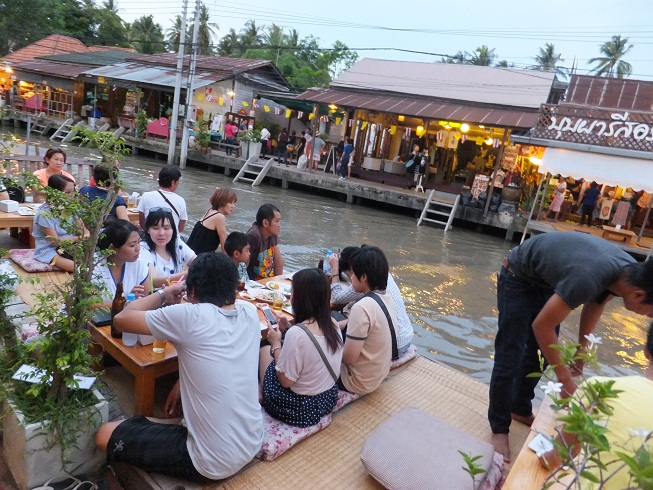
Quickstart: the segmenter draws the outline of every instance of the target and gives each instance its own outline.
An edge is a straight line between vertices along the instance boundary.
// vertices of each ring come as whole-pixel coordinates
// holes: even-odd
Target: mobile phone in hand
[[[270,307],[266,305],[261,307],[261,309],[272,327],[276,329],[278,328],[278,323]]]

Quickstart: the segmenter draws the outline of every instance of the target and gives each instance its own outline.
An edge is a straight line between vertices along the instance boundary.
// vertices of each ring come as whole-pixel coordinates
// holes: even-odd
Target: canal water
[[[456,227],[446,233],[433,226],[417,226],[415,217],[359,205],[352,205],[336,199],[264,184],[254,188],[245,183],[234,183],[222,174],[191,168],[183,170],[181,183],[177,191],[187,202],[189,218],[184,234],[189,234],[193,226],[209,206],[209,198],[215,187],[230,187],[237,193],[238,200],[234,213],[227,221],[229,231],[246,231],[255,219],[256,212],[261,203],[273,203],[280,208],[282,216],[280,243],[287,271],[316,265],[329,248],[335,249],[364,243],[378,246],[386,252],[394,276],[402,291],[415,331],[414,343],[422,355],[441,362],[485,382],[489,382],[493,360],[493,341],[497,325],[496,292],[496,274],[506,254],[514,244],[497,237]],[[617,298],[608,306],[596,331],[604,340],[599,349],[600,375],[619,375],[639,373],[646,364],[641,347],[644,343],[647,319],[626,311]],[[121,165],[121,177],[128,192],[143,192],[156,189],[158,172],[164,161],[139,156],[126,158]],[[574,312],[562,326],[562,336],[575,339],[578,331],[579,312]],[[88,156],[92,151],[68,145],[69,155]],[[41,140],[41,147],[48,148],[49,141]]]

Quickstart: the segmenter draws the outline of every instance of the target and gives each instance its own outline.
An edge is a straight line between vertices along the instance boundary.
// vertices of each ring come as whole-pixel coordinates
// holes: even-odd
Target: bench
[[[637,235],[633,232],[629,230],[621,229],[606,225],[602,225],[603,231],[602,237],[608,240],[611,240],[623,242],[625,244],[632,244]]]

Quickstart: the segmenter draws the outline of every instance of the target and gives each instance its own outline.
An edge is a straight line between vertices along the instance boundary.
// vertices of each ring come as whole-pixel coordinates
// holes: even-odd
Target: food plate
[[[272,291],[261,289],[253,289],[248,291],[248,295],[254,298],[254,300],[263,301],[267,302],[272,303],[274,299],[274,291]]]
[[[240,291],[242,292],[239,292],[240,297],[245,300],[252,301],[255,299],[252,295],[245,291]]]
[[[291,290],[289,285],[285,283],[274,281],[270,281],[266,283],[266,287],[271,290],[280,292],[285,295],[288,296],[291,294]]]

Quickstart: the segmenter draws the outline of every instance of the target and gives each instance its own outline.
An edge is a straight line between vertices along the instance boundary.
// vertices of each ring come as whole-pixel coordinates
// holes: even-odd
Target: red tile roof
[[[135,52],[134,49],[102,46],[96,46],[86,47],[80,40],[64,35],[53,34],[32,44],[8,54],[4,57],[4,61],[14,63],[32,61],[39,57],[51,55],[55,55],[75,53],[81,53],[111,50],[121,50]]]

